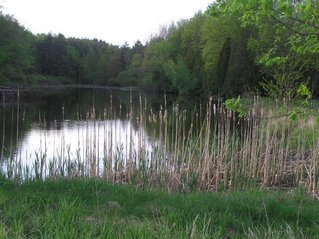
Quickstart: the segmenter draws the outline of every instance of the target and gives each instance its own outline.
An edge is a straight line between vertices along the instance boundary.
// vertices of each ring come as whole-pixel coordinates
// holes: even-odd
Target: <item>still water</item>
[[[38,90],[31,93],[20,92],[19,97],[12,97],[4,100],[1,106],[0,136],[2,144],[1,156],[2,170],[12,177],[45,177],[57,175],[68,176],[76,174],[90,176],[102,175],[108,171],[121,167],[125,168],[130,163],[139,164],[141,160],[149,166],[152,158],[166,158],[169,153],[167,149],[159,136],[160,124],[158,114],[163,114],[165,108],[175,104],[180,108],[184,110],[193,108],[195,104],[194,99],[190,102],[186,100],[179,100],[172,96],[166,96],[155,93],[148,93],[137,90],[121,90],[77,88],[54,90]]]

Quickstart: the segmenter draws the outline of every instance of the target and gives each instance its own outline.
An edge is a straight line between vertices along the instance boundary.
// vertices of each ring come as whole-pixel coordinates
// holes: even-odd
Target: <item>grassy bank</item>
[[[312,199],[301,192],[268,192],[255,189],[242,192],[172,194],[163,192],[138,189],[132,186],[112,185],[103,181],[85,180],[67,180],[28,182],[21,184],[1,178],[0,183],[0,238],[7,238],[319,238],[319,206],[318,201]]]

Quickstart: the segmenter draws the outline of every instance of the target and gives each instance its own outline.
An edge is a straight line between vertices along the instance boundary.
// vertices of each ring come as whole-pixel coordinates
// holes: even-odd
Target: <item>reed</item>
[[[59,135],[53,137],[53,141],[49,145],[47,131],[40,128],[41,146],[36,152],[17,152],[14,148],[7,159],[3,154],[4,143],[2,143],[1,158],[3,162],[2,172],[9,178],[32,179],[40,179],[65,177],[72,178],[101,178],[116,183],[134,184],[144,187],[158,187],[173,191],[189,192],[194,190],[203,191],[219,191],[243,187],[259,186],[263,188],[280,187],[294,187],[303,186],[311,194],[318,197],[319,190],[318,183],[318,148],[319,142],[316,134],[317,130],[313,115],[293,122],[286,117],[273,117],[274,111],[263,109],[257,97],[249,113],[243,118],[239,118],[235,113],[228,111],[220,101],[214,102],[211,97],[207,103],[198,106],[189,113],[177,103],[169,107],[165,96],[161,107],[157,111],[149,107],[149,102],[140,95],[135,101],[130,97],[130,106],[125,114],[121,104],[119,112],[114,108],[112,95],[101,113],[97,114],[93,104],[84,120],[78,112],[76,122],[70,127],[65,119],[63,106],[63,126]],[[68,130],[72,127],[76,129],[71,139],[67,139]],[[39,117],[39,123],[45,122],[45,117]],[[16,136],[19,133],[17,125]],[[17,111],[17,123],[19,120]],[[17,148],[19,143],[17,138]]]
[[[5,113],[6,109],[5,104],[5,96],[4,91],[2,96],[3,100],[3,109],[2,107],[3,113],[3,118],[2,133],[2,138],[1,153],[0,165],[2,165],[3,161],[4,153],[5,145],[4,141],[5,143],[5,128],[6,124],[5,117]]]

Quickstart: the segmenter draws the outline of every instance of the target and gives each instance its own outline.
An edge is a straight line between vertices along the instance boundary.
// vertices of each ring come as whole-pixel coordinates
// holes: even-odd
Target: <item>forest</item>
[[[246,0],[242,1],[230,0],[218,0],[211,4],[205,12],[198,12],[193,18],[164,26],[145,44],[138,40],[132,47],[127,44],[120,46],[109,44],[101,40],[67,38],[60,34],[51,33],[34,35],[23,26],[12,16],[0,13],[0,84],[6,86],[20,85],[63,84],[86,84],[110,86],[135,86],[155,90],[188,95],[211,94],[225,96],[232,96],[258,93],[274,97],[294,97],[300,84],[308,85],[314,96],[318,96],[319,38],[319,2],[310,0],[298,1]]]

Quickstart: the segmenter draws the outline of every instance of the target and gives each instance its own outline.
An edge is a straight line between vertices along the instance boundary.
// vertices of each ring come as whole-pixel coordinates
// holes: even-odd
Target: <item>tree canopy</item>
[[[256,29],[257,34],[250,41],[249,47],[253,50],[256,55],[256,62],[261,65],[268,75],[266,81],[262,84],[267,93],[273,93],[277,95],[288,96],[295,93],[299,83],[308,81],[312,82],[316,81],[319,64],[318,60],[319,46],[319,2],[312,0],[300,0],[296,1],[284,0],[244,0],[240,1],[236,0],[231,0],[225,1],[219,0],[210,7],[210,15],[237,16],[243,28],[250,27]]]
[[[136,86],[183,94],[216,94],[224,96],[234,96],[258,91],[275,97],[279,96],[290,97],[295,95],[300,84],[310,85],[313,93],[319,91],[318,82],[319,54],[319,2],[312,0],[300,0],[296,1],[280,0],[217,0],[203,13],[199,12],[192,18],[160,27],[159,32],[144,44],[139,40],[132,46],[125,44],[121,46],[112,45],[100,40],[66,38],[61,34],[46,34],[34,35],[21,26],[14,18],[0,13],[0,84],[13,84],[19,82],[26,84],[95,84],[113,86]]]

